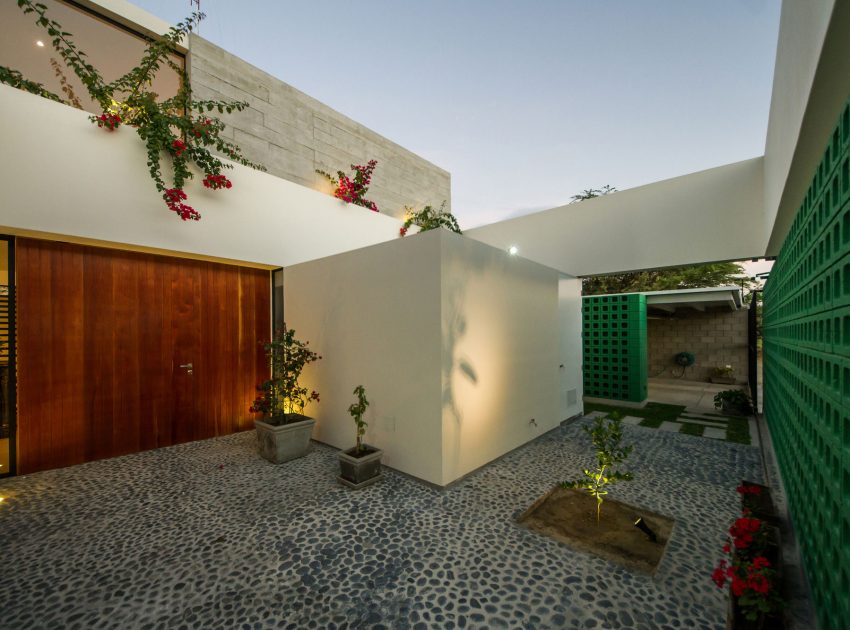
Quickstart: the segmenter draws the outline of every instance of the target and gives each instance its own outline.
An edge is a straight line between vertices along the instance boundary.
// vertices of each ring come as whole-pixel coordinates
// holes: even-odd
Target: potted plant
[[[782,611],[783,601],[779,594],[780,588],[782,562],[777,530],[766,522],[756,517],[745,507],[740,518],[736,519],[729,529],[729,535],[723,547],[724,556],[710,576],[718,588],[724,588],[729,585],[729,603],[727,615],[727,629],[735,630],[773,628],[780,629],[785,627]],[[746,496],[745,486],[740,486],[738,491]]]
[[[362,418],[369,404],[365,394],[365,389],[362,385],[358,385],[353,392],[357,397],[357,402],[350,405],[348,410],[356,425],[356,445],[348,450],[339,452],[339,457],[341,473],[337,480],[353,489],[359,489],[377,481],[382,477],[381,468],[381,459],[383,451],[374,447],[364,444],[362,440],[367,424]]]
[[[712,373],[710,379],[712,383],[721,384],[735,384],[734,369],[730,364],[722,367],[716,367],[712,369]]]
[[[323,358],[308,348],[309,342],[303,342],[295,338],[295,331],[287,328],[285,322],[282,328],[276,331],[272,340],[264,346],[271,365],[271,378],[259,385],[257,389],[261,392],[250,408],[251,412],[264,414],[263,419],[255,420],[260,455],[272,463],[279,464],[305,455],[309,449],[310,439],[315,420],[303,414],[306,404],[319,401],[319,393],[314,390],[310,391],[299,384],[299,378],[305,366]]]
[[[752,403],[749,396],[742,390],[738,389],[726,390],[720,392],[714,396],[714,400],[715,408],[722,410],[725,413],[739,415],[749,415],[753,413]]]

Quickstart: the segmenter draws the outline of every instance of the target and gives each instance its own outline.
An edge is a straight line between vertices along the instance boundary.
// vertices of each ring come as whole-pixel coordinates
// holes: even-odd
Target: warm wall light
[[[513,256],[517,255],[518,251],[518,247],[514,245],[513,245],[509,247],[508,252],[509,254]]]
[[[45,45],[43,41],[41,40],[37,40],[36,43],[37,46],[40,47],[44,47]]]

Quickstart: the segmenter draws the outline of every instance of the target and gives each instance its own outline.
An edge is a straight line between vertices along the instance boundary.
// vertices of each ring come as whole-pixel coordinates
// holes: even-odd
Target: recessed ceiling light
[[[513,245],[509,247],[508,252],[509,254],[513,256],[517,255],[518,251],[518,247],[514,245]]]
[[[40,47],[44,47],[45,45],[43,41],[41,40],[37,40],[36,43],[37,46]]]

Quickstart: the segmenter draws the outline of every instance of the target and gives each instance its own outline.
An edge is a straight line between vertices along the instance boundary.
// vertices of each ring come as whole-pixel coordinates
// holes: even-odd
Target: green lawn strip
[[[705,428],[705,426],[703,425],[688,423],[683,423],[681,428],[680,428],[679,432],[685,434],[698,436],[702,436]]]
[[[719,424],[724,424],[728,422],[729,418],[711,418],[711,419],[700,417],[688,415],[681,415],[679,420],[693,420],[693,421],[710,423]]]
[[[584,403],[585,414],[594,411],[600,411],[606,413],[616,410],[626,416],[639,417],[644,419],[640,426],[647,426],[658,427],[663,421],[675,421],[681,413],[685,410],[685,406],[663,404],[650,402],[642,408],[623,407],[594,403]]]
[[[748,445],[751,444],[748,419],[743,417],[730,417],[727,427],[727,441]]]
[[[640,422],[638,426],[641,426],[651,428],[659,428],[664,421],[664,420],[657,418],[653,418],[645,418]]]

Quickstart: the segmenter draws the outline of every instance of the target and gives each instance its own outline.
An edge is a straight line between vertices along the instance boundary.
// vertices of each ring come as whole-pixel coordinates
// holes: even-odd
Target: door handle
[[[193,364],[192,363],[188,363],[186,364],[182,364],[178,367],[182,368],[186,368],[190,370],[194,369],[193,368]]]

